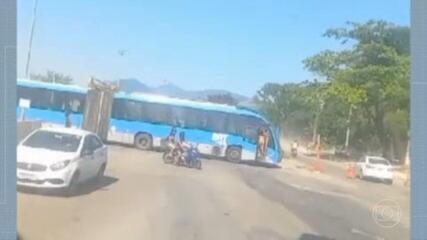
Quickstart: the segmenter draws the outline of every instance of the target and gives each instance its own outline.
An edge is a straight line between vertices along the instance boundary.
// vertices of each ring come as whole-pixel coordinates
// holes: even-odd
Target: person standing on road
[[[298,156],[297,155],[299,145],[297,140],[294,140],[291,145],[291,152],[294,157]]]
[[[257,160],[260,159],[264,159],[265,157],[265,152],[266,154],[265,148],[266,150],[267,139],[266,132],[263,128],[259,128],[258,130],[257,143],[257,152],[256,157],[257,155]]]
[[[65,127],[70,128],[72,125],[72,119],[71,121],[72,115],[72,108],[70,103],[67,103],[65,107]]]
[[[267,154],[267,151],[270,138],[269,132],[268,128],[265,127],[263,131],[264,132],[263,136],[264,134],[264,144],[263,148],[264,156],[268,155]]]

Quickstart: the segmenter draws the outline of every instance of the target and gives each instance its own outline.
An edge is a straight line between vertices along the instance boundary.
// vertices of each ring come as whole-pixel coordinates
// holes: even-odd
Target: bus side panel
[[[256,150],[256,144],[251,143],[247,141],[244,141],[242,137],[234,135],[229,135],[227,139],[227,146],[240,146],[242,149],[242,160],[255,160]]]
[[[231,145],[242,146],[242,142],[241,137],[231,135],[222,133],[209,132],[209,131],[193,129],[186,129],[187,139],[192,142],[199,144],[198,149],[201,154],[217,157],[225,157],[226,153],[227,147]],[[245,144],[243,147],[242,155],[250,158],[252,153],[249,151],[245,151],[249,148]],[[218,148],[218,150],[214,151],[214,148]]]
[[[276,164],[278,164],[279,163],[281,159],[280,157],[280,153],[276,150],[269,148],[268,147],[268,151],[267,153],[269,162]]]
[[[187,141],[193,144],[194,144],[198,145],[198,149],[201,154],[206,155],[213,155],[213,148],[216,144],[212,140],[213,133],[207,131],[195,129],[180,129],[182,128],[178,129],[178,133],[181,131],[185,132],[186,138]],[[220,156],[222,155],[217,155]]]
[[[17,119],[21,119],[22,115],[22,111],[24,111],[25,115],[25,120],[41,121],[49,123],[61,125],[65,125],[65,113],[60,111],[55,111],[44,109],[31,108],[23,110],[23,109],[18,107],[17,110]],[[71,118],[72,124],[74,126],[81,126],[81,124],[83,120],[83,116],[79,113],[76,113],[71,115],[72,120]]]
[[[280,130],[277,126],[276,128],[272,129],[271,130],[273,137],[270,141],[274,141],[274,146],[275,144],[276,149],[273,149],[269,148],[268,153],[269,156],[273,162],[273,163],[277,164],[281,162],[283,156],[282,155],[281,140],[280,135],[281,137]]]
[[[242,148],[242,160],[246,161],[247,160],[255,160],[256,156],[256,149],[257,147],[255,143],[247,142],[249,141],[244,141],[243,138],[235,135],[229,135],[227,139],[227,145],[230,146],[232,145],[237,146],[241,146]],[[280,162],[280,152],[271,148],[268,148],[266,161],[270,163],[277,164]]]
[[[167,137],[170,132],[171,128],[170,126],[159,124],[155,124],[143,122],[131,121],[121,120],[115,119],[111,119],[110,126],[109,140],[114,142],[114,134],[126,134],[128,138],[132,138],[124,142],[127,143],[133,144],[134,137],[138,133],[143,132],[147,133],[151,135],[153,139],[153,147],[160,147],[160,143],[163,138]]]

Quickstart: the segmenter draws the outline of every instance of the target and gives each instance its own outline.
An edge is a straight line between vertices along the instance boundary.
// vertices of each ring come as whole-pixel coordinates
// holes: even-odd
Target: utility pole
[[[352,112],[353,107],[351,104],[349,111],[349,113],[347,121],[346,140],[345,138],[345,150],[348,150],[350,134],[350,127]]]
[[[316,114],[315,119],[313,130],[313,135],[312,140],[313,144],[316,144],[316,142],[318,135],[318,127],[321,111],[322,113],[324,105],[324,101],[321,97],[320,102],[319,112]]]
[[[33,18],[31,29],[29,44],[29,47],[27,57],[26,70],[25,74],[26,78],[29,78],[29,71],[31,55],[32,45],[33,38],[35,25],[36,21],[36,16],[37,10],[38,0],[34,0]]]

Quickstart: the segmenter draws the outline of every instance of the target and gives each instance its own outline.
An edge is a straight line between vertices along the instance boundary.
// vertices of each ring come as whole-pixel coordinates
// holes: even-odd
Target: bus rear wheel
[[[143,133],[139,134],[135,137],[135,147],[142,150],[148,150],[152,148],[152,138],[149,134]]]
[[[241,158],[242,152],[241,148],[237,147],[229,147],[226,152],[226,159],[231,162],[237,163],[241,161]]]

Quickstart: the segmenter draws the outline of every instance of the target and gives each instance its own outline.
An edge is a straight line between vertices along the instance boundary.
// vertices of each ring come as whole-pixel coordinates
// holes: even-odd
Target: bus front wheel
[[[227,149],[226,155],[226,159],[231,162],[237,163],[240,162],[241,158],[242,152],[241,148],[232,146]]]
[[[139,134],[135,137],[135,144],[136,148],[143,150],[147,150],[151,149],[152,145],[152,138],[149,134],[143,133]]]

